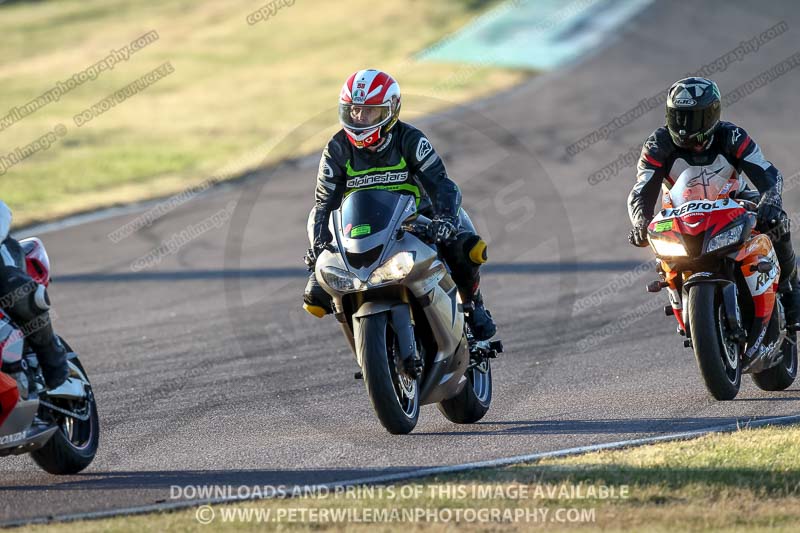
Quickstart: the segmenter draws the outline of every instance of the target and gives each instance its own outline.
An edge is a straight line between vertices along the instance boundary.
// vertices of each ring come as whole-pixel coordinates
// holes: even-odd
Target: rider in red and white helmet
[[[347,79],[342,88],[339,99],[339,121],[350,142],[357,148],[363,148],[380,144],[398,120],[401,103],[401,96],[399,84],[387,73],[371,69],[355,72]]]
[[[387,73],[372,69],[356,71],[345,81],[339,96],[339,119],[342,129],[333,136],[323,152],[318,171],[314,205],[309,218],[309,238],[311,246],[306,262],[312,269],[317,256],[333,238],[329,230],[330,213],[339,207],[346,193],[361,188],[380,188],[415,195],[419,212],[432,219],[433,230],[443,257],[450,267],[453,278],[464,300],[473,304],[473,310],[467,318],[473,335],[480,341],[495,335],[496,328],[490,313],[485,309],[479,287],[479,268],[487,259],[485,242],[477,235],[470,219],[461,207],[461,194],[459,188],[448,176],[442,161],[424,134],[414,127],[399,120],[401,94],[399,84]],[[318,283],[312,270],[304,295],[304,308],[318,317],[331,312],[330,298]]]

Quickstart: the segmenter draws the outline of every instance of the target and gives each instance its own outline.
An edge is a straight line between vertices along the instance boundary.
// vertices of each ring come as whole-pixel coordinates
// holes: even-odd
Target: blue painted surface
[[[417,59],[425,61],[454,62],[543,70],[552,69],[577,58],[596,47],[616,32],[624,24],[650,4],[652,0],[511,0],[489,11],[456,33],[449,36],[419,54]]]

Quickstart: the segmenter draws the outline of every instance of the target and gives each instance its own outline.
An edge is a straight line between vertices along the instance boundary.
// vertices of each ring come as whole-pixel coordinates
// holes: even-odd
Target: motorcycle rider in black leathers
[[[495,334],[496,328],[490,313],[485,309],[479,287],[479,266],[487,260],[485,242],[476,234],[474,226],[461,206],[461,194],[459,188],[448,176],[442,161],[422,132],[410,125],[399,121],[400,91],[397,82],[385,72],[369,69],[359,71],[350,76],[342,88],[339,100],[339,117],[342,128],[329,142],[323,152],[318,171],[314,206],[309,217],[309,238],[311,246],[306,257],[306,263],[312,271],[304,293],[304,308],[317,317],[332,312],[331,299],[318,283],[313,270],[315,258],[333,239],[329,226],[330,213],[339,207],[344,197],[353,190],[365,188],[380,188],[414,195],[417,199],[419,212],[432,219],[432,231],[464,302],[472,302],[473,309],[466,319],[476,340],[487,340]]]
[[[24,334],[28,343],[36,354],[48,389],[52,390],[64,383],[69,374],[66,349],[54,334],[48,310],[50,303],[46,288],[32,279],[24,269],[25,259],[21,246],[16,240],[9,236],[12,215],[7,205],[0,200],[0,307]]]
[[[757,230],[771,236],[781,270],[779,288],[788,326],[794,330],[800,322],[800,286],[798,282],[796,260],[789,231],[789,219],[782,207],[783,178],[778,169],[765,159],[758,144],[740,127],[728,122],[720,121],[721,102],[719,89],[713,81],[703,78],[692,77],[677,81],[669,90],[666,106],[666,127],[660,127],[645,141],[638,165],[637,181],[628,198],[629,215],[633,226],[628,239],[635,246],[647,246],[647,228],[654,214],[654,208],[663,185],[669,188],[681,172],[690,167],[708,167],[711,173],[734,171],[739,177],[740,185],[737,197],[758,203]],[[748,189],[740,173],[745,173],[757,190]]]

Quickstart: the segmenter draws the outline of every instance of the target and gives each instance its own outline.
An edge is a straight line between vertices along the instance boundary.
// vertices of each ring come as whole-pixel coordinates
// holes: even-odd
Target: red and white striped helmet
[[[339,99],[339,120],[351,143],[356,147],[361,148],[376,144],[384,137],[397,121],[401,104],[401,95],[398,83],[387,73],[373,69],[356,71],[347,79],[342,88]]]

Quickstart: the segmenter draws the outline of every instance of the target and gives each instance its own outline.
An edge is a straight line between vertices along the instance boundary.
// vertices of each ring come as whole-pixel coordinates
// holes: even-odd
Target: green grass
[[[224,508],[256,508],[276,513],[281,509],[408,509],[420,508],[462,510],[492,507],[502,509],[544,508],[552,519],[559,509],[574,509],[594,519],[574,523],[530,522],[377,524],[281,524],[287,530],[360,531],[403,531],[407,530],[444,531],[468,530],[525,531],[545,528],[549,531],[599,530],[614,531],[800,531],[800,427],[740,430],[732,434],[719,434],[688,441],[665,443],[624,450],[601,452],[498,469],[482,470],[459,475],[435,477],[393,486],[394,498],[384,489],[384,497],[361,498],[333,497],[311,499],[267,500],[230,505]],[[205,529],[228,531],[252,531],[265,529],[266,525],[255,522],[219,522],[223,507],[215,506],[217,520],[210,527],[197,523],[195,509],[174,512],[69,524],[28,527],[21,531],[164,531],[201,531]],[[600,487],[610,487],[615,497],[569,498],[579,486],[585,496],[592,487],[599,496]],[[501,487],[504,497],[478,497],[478,487]],[[399,497],[415,487],[422,487],[420,497]],[[565,486],[572,493],[560,498],[559,493]]]
[[[106,205],[167,194],[202,181],[233,163],[229,176],[288,157],[318,151],[336,128],[335,104],[342,81],[353,71],[370,65],[394,73],[404,92],[403,118],[410,119],[511,86],[531,74],[499,69],[417,63],[413,54],[456,30],[495,2],[447,0],[373,3],[366,12],[357,1],[298,0],[258,24],[248,25],[246,16],[268,2],[196,0],[62,0],[0,4],[0,29],[4,53],[0,70],[0,118],[12,107],[20,106],[147,32],[155,30],[160,38],[92,81],[88,81],[0,133],[0,157],[34,140],[63,123],[68,134],[48,150],[33,155],[1,175],[2,198],[13,208],[17,225]],[[72,117],[168,60],[176,71],[78,129]],[[293,129],[310,121],[301,138],[286,138]]]

